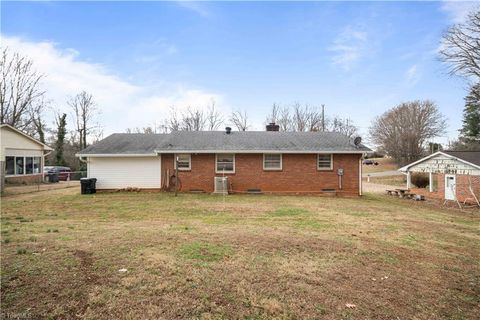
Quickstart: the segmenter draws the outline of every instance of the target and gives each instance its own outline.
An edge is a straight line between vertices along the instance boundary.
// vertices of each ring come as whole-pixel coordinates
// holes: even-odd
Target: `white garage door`
[[[131,187],[142,188],[160,188],[161,180],[161,164],[160,157],[143,157],[107,158],[101,157],[99,158],[89,158],[88,167],[88,177],[97,179],[96,189],[115,189]]]

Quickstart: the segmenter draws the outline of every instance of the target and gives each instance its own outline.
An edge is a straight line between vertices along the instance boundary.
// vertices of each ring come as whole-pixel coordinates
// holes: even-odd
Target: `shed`
[[[407,174],[407,188],[412,188],[411,177],[411,173],[424,173],[429,175],[429,191],[432,195],[446,200],[450,200],[462,202],[474,202],[478,204],[480,196],[480,151],[439,151],[401,168],[398,170]],[[435,177],[436,179],[436,189],[435,186]]]

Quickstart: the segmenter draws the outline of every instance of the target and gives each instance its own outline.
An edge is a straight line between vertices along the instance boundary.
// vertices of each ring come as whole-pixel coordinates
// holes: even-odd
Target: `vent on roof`
[[[214,193],[219,194],[228,194],[228,177],[215,177],[214,180]]]
[[[269,123],[266,127],[266,131],[279,131],[279,125],[275,124],[275,122],[273,122]]]
[[[225,130],[226,134],[230,134],[232,129],[230,128],[232,127],[226,127]]]
[[[360,144],[362,140],[363,139],[359,136],[357,136],[354,140],[354,145],[358,147]]]

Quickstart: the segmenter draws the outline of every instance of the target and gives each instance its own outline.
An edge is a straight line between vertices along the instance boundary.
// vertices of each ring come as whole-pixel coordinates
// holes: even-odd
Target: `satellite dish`
[[[359,146],[362,140],[363,139],[359,136],[355,138],[354,141],[355,146]]]

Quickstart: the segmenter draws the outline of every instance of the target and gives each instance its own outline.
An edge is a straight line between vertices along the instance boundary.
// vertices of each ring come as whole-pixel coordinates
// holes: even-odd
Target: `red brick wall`
[[[458,200],[462,202],[466,199],[471,199],[472,195],[469,189],[469,179],[471,182],[474,193],[480,200],[480,176],[470,176],[470,180],[467,175],[456,175],[456,195]],[[442,198],[444,198],[445,192],[445,174],[438,174],[438,193],[442,195]]]
[[[37,184],[42,182],[43,180],[43,175],[41,174],[34,174],[32,175],[22,175],[6,177],[5,180],[6,183],[17,184]]]
[[[360,155],[352,154],[334,154],[333,159],[333,170],[325,171],[317,171],[317,154],[282,154],[282,171],[263,171],[263,154],[235,154],[235,174],[228,174],[233,192],[245,192],[249,189],[260,189],[264,192],[289,193],[317,193],[324,189],[336,189],[337,194],[354,195],[359,195],[359,163]],[[212,192],[214,191],[214,176],[222,176],[222,174],[215,174],[215,154],[192,154],[191,171],[179,171],[179,178],[181,182],[181,191],[188,191],[196,189]],[[162,175],[169,169],[173,174],[173,155],[162,155]],[[336,172],[338,168],[344,168],[344,175],[342,179],[342,190],[339,189],[339,179]]]

